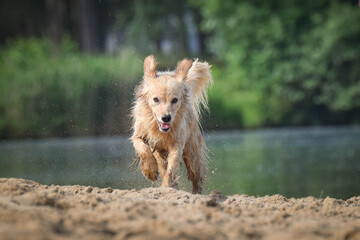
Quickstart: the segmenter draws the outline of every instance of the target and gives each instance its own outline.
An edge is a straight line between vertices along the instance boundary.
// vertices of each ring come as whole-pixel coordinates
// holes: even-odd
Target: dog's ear
[[[152,55],[150,55],[145,59],[144,64],[144,74],[146,77],[155,78],[156,74],[156,66],[157,64],[154,56]]]
[[[180,62],[178,64],[175,71],[175,76],[179,81],[183,81],[186,77],[188,72],[192,65],[192,60],[189,60],[185,58]]]
[[[195,107],[198,114],[200,114],[200,105],[203,105],[204,109],[208,109],[207,98],[207,93],[206,91],[208,87],[212,85],[213,81],[213,79],[211,73],[211,65],[210,65],[206,62],[199,62],[198,59],[195,59],[187,73],[185,81],[185,85],[189,86],[190,92],[190,94],[194,97]]]

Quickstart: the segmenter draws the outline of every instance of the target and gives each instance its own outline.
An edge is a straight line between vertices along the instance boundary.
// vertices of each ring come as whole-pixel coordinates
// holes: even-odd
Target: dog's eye
[[[158,101],[160,100],[156,97],[152,100],[156,103],[160,102]]]
[[[173,98],[171,103],[174,104],[178,102],[178,98]]]

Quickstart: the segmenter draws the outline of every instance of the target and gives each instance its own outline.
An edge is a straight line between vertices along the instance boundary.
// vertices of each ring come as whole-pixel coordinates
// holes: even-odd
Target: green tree
[[[210,49],[218,59],[225,64],[217,79],[218,85],[213,96],[235,110],[236,115],[240,112],[242,124],[246,126],[271,125],[330,124],[360,122],[360,44],[360,11],[356,5],[342,1],[334,1],[330,3],[324,0],[314,1],[309,0],[303,1],[298,0],[284,1],[277,0],[271,1],[232,1],[211,0],[194,2],[199,8],[204,18],[202,28],[210,34],[207,42]],[[226,94],[227,98],[222,98],[222,94]]]
[[[113,56],[98,55],[93,56],[82,53],[77,50],[73,41],[65,37],[59,51],[53,52],[51,41],[44,39],[18,39],[10,42],[0,52],[0,138],[29,137],[68,136],[98,135],[103,134],[126,133],[130,131],[130,108],[132,101],[134,87],[141,78],[142,71],[141,58],[132,49],[123,49],[119,55]]]
[[[166,61],[176,62],[182,57],[188,56],[190,52],[188,46],[188,27],[186,23],[186,14],[192,13],[194,18],[198,17],[197,12],[193,11],[193,7],[186,1],[179,2],[177,1],[155,0],[148,1],[144,0],[139,0],[137,1],[128,1],[127,6],[118,10],[116,14],[116,18],[117,20],[113,27],[114,30],[123,32],[125,36],[125,40],[126,44],[133,46],[140,52],[146,54],[157,54],[161,53],[161,43],[163,40],[167,40],[171,43],[173,48],[171,52],[173,56],[166,56]]]

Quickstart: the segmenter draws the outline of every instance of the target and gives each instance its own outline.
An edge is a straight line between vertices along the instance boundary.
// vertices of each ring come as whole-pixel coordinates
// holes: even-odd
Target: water
[[[226,195],[235,194],[262,195],[281,194],[287,197],[302,197],[307,196],[324,197],[328,196],[345,199],[360,194],[360,128],[352,127],[340,128],[313,128],[279,129],[248,131],[241,131],[206,133],[206,141],[211,152],[211,160],[209,177],[205,185],[205,194],[217,188]],[[98,138],[58,139],[15,141],[6,141],[0,142],[0,177],[16,177],[30,179],[45,184],[74,184],[125,189],[138,189],[151,186],[158,187],[160,182],[153,184],[145,180],[135,165],[130,166],[134,158],[133,148],[126,137],[106,137]],[[182,166],[179,183],[181,189],[191,190],[191,185],[187,180],[185,167]]]

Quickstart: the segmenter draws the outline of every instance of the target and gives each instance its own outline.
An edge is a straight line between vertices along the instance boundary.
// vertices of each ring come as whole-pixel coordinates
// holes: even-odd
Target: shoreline
[[[360,239],[360,195],[344,200],[330,198],[320,199],[312,197],[300,198],[286,198],[280,195],[257,197],[242,195],[225,196],[216,190],[208,195],[194,195],[190,193],[170,188],[146,188],[139,190],[123,190],[74,185],[68,186],[43,185],[29,180],[10,178],[0,178],[0,239]]]

